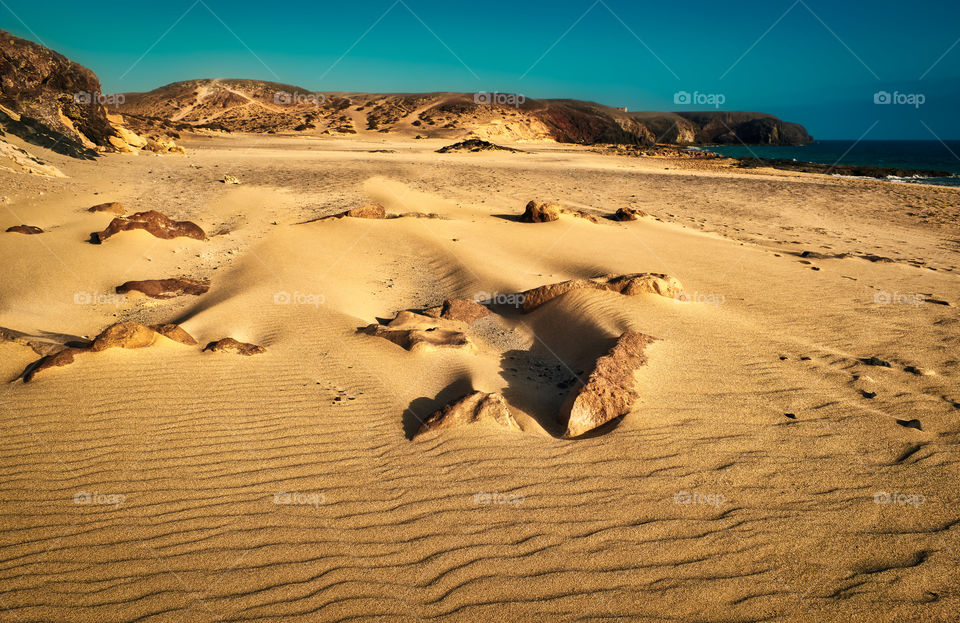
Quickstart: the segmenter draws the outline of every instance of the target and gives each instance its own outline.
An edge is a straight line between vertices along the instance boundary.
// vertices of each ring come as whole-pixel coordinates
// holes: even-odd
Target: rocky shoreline
[[[917,169],[906,169],[865,165],[850,165],[814,163],[782,159],[771,159],[751,157],[738,158],[738,167],[745,168],[771,167],[777,169],[800,172],[829,174],[884,179],[891,177],[904,178],[935,178],[954,177],[953,173],[944,171]]]

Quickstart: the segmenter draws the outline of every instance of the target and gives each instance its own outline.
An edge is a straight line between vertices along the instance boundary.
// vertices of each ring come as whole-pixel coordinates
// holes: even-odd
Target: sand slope
[[[109,157],[92,164],[48,156],[69,178],[26,178],[0,171],[10,202],[0,205],[0,229],[22,222],[44,228],[40,235],[0,234],[0,325],[53,344],[91,337],[116,320],[180,323],[201,345],[228,336],[267,348],[250,358],[167,344],[140,350],[109,350],[1,389],[0,619],[15,621],[461,620],[950,621],[958,609],[959,439],[958,191],[767,172],[742,173],[665,160],[609,157],[569,148],[514,153],[434,154],[440,142],[233,138],[187,140],[185,158]],[[497,297],[568,279],[637,272],[672,274],[690,295],[685,300],[597,291],[574,291],[527,314],[501,304],[496,323],[477,322],[478,349],[413,353],[355,330],[404,310],[430,308],[448,298]],[[626,330],[657,337],[637,378],[640,399],[633,412],[604,434],[565,441],[555,413],[571,390],[557,385],[585,371]],[[471,390],[503,393],[523,432],[469,426],[411,442],[422,418]],[[153,209],[202,226],[210,240],[159,240],[142,231],[121,233],[99,246],[85,241],[113,216],[85,212],[102,201],[122,201],[130,212]],[[630,205],[653,215],[631,223],[564,217],[554,223],[524,224],[514,219],[534,197],[603,216]],[[166,300],[109,296],[124,281],[172,277],[210,280],[209,293]],[[316,220],[375,200],[394,213],[435,213],[442,218]],[[0,370],[11,381],[39,355],[23,344],[4,342]],[[894,261],[800,258],[802,251],[882,255]],[[222,185],[224,173],[238,176],[240,185]],[[869,356],[888,361],[891,367],[864,364]]]

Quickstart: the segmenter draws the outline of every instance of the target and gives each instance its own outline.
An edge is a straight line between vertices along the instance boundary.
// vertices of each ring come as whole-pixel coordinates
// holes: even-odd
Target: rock
[[[96,337],[87,347],[67,347],[55,353],[45,356],[27,368],[23,375],[23,382],[30,382],[38,372],[54,367],[63,366],[73,362],[76,355],[91,352],[99,352],[112,348],[134,349],[148,347],[155,344],[158,335],[185,345],[196,345],[196,341],[182,328],[174,324],[167,324],[150,327],[134,322],[120,322],[109,326]]]
[[[6,232],[11,233],[19,233],[23,234],[32,235],[43,233],[43,231],[40,227],[25,225],[20,225],[16,226],[13,226],[6,229]]]
[[[562,207],[556,203],[547,203],[531,200],[526,206],[524,214],[520,218],[520,222],[531,223],[540,223],[558,221],[563,211]]]
[[[169,339],[182,344],[193,346],[198,345],[198,341],[177,324],[159,324],[151,326],[151,329]]]
[[[240,342],[231,337],[227,337],[209,343],[204,347],[203,351],[222,352],[232,352],[246,356],[250,356],[267,352],[263,346]]]
[[[454,349],[473,350],[474,346],[468,336],[457,328],[457,324],[447,320],[434,318],[408,311],[402,311],[386,325],[374,324],[358,328],[358,333],[386,339],[411,352],[421,352],[442,349]]]
[[[206,235],[200,227],[191,221],[173,221],[161,213],[151,210],[152,211],[140,212],[129,216],[114,218],[104,231],[91,233],[91,242],[99,244],[119,232],[140,229],[144,230],[156,237],[163,239],[172,239],[178,237],[186,237],[201,240],[206,240]]]
[[[860,361],[866,365],[891,368],[891,364],[887,361],[881,359],[875,356],[872,356],[868,358],[861,358]]]
[[[92,213],[103,212],[112,213],[118,215],[125,215],[125,208],[120,202],[109,202],[92,206],[87,211]]]
[[[614,215],[614,219],[620,221],[634,221],[641,217],[647,216],[647,214],[641,210],[630,207],[620,207]]]
[[[239,179],[234,176],[230,175],[225,175],[222,181],[225,184],[240,184],[240,183]]]
[[[131,349],[147,347],[153,344],[158,334],[151,328],[135,322],[121,322],[112,325],[99,334],[88,348],[90,351],[97,352],[112,348],[122,348]]]
[[[559,296],[578,289],[591,289],[612,291],[631,296],[647,293],[653,293],[669,298],[676,298],[683,293],[682,285],[674,278],[664,274],[648,273],[637,273],[617,276],[612,275],[588,279],[577,279],[538,287],[521,293],[523,311],[528,312]]]
[[[342,215],[353,218],[380,219],[384,219],[388,217],[384,207],[379,204],[368,204],[358,208],[354,208],[343,213]]]
[[[437,150],[436,153],[467,152],[496,151],[521,152],[521,150],[500,146],[482,139],[472,138],[454,144],[448,145]]]
[[[74,356],[79,353],[84,352],[84,349],[68,347],[56,353],[49,355],[43,357],[29,366],[22,376],[24,383],[32,381],[35,375],[40,372],[50,368],[68,365],[74,361]]]
[[[415,440],[430,432],[476,424],[501,427],[509,430],[520,431],[521,429],[513,417],[503,396],[498,393],[487,393],[475,391],[445,406],[428,417],[414,437]]]
[[[646,364],[645,348],[656,339],[638,332],[624,332],[610,352],[597,360],[596,365],[586,384],[570,397],[561,409],[561,419],[567,419],[566,438],[577,437],[629,412],[639,394],[636,390],[634,374],[639,367]]]
[[[464,299],[453,299],[444,301],[440,315],[441,318],[449,320],[464,322],[468,324],[472,324],[478,320],[493,313],[486,307],[472,300]]]
[[[185,278],[170,278],[165,279],[134,281],[129,281],[115,288],[116,292],[122,294],[133,291],[139,291],[151,298],[158,299],[167,299],[184,295],[200,296],[209,290],[209,282]]]

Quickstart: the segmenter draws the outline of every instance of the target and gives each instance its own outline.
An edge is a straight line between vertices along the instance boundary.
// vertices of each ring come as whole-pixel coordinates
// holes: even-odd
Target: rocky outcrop
[[[700,111],[696,112],[678,112],[677,115],[697,125],[696,142],[702,144],[792,145],[801,145],[810,143],[813,139],[801,125],[782,121],[770,114],[733,111]]]
[[[435,318],[409,311],[402,311],[387,324],[373,324],[358,328],[358,333],[386,339],[411,352],[426,352],[441,349],[459,349],[471,351],[475,348],[473,343],[454,321]]]
[[[521,293],[522,309],[525,313],[531,311],[551,300],[574,290],[583,289],[605,290],[631,296],[648,293],[656,294],[669,298],[675,298],[683,293],[682,285],[674,278],[664,274],[650,273],[637,273],[625,275],[596,277],[589,279],[577,279],[541,286]]]
[[[146,147],[148,141],[124,126],[122,117],[108,115],[107,106],[118,104],[121,98],[102,95],[100,81],[92,71],[43,46],[0,31],[0,128],[31,143],[76,157],[90,158],[99,151],[129,152]]]
[[[120,202],[109,202],[95,205],[89,208],[88,207],[88,212],[95,213],[105,212],[117,215],[125,215],[125,208]]]
[[[17,233],[29,235],[33,235],[43,233],[44,230],[39,227],[27,225],[19,225],[10,227],[5,230],[8,233]]]
[[[565,438],[577,437],[628,413],[638,397],[634,375],[638,368],[646,363],[645,348],[656,339],[640,332],[624,332],[608,354],[598,359],[595,366],[586,383],[573,393],[561,409],[561,422],[566,421]]]
[[[206,236],[203,230],[192,221],[173,221],[161,213],[151,210],[113,219],[106,229],[91,234],[91,242],[99,244],[117,233],[139,229],[146,231],[156,237],[164,239],[172,239],[178,237],[186,237],[205,241]]]
[[[265,353],[266,349],[261,346],[253,344],[241,342],[231,337],[226,337],[219,340],[208,343],[202,351],[221,352],[230,352],[246,356],[250,356]]]
[[[70,346],[45,356],[27,367],[22,376],[23,382],[30,382],[38,372],[72,363],[77,355],[102,351],[113,348],[135,349],[153,346],[159,337],[188,345],[196,345],[196,341],[178,325],[170,324],[148,326],[133,322],[121,322],[111,325],[94,338],[90,344],[85,346]]]
[[[447,429],[477,424],[497,427],[509,430],[520,431],[521,429],[513,417],[503,396],[498,393],[487,393],[475,391],[445,406],[428,417],[414,437],[415,440],[428,434]]]
[[[151,280],[129,281],[115,288],[116,292],[122,294],[134,291],[138,291],[151,298],[158,299],[167,299],[179,296],[188,295],[200,296],[209,290],[209,282],[185,278],[168,278]]]

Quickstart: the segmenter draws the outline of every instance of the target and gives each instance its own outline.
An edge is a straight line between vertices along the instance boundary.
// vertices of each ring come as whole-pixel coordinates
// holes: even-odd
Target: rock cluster
[[[79,347],[71,346],[43,357],[29,366],[22,376],[24,382],[30,382],[38,372],[51,368],[67,365],[73,362],[76,355],[85,353],[98,352],[113,348],[134,349],[148,347],[156,343],[157,338],[161,337],[186,345],[196,345],[197,341],[178,325],[168,324],[149,326],[134,322],[120,322],[109,326],[88,345]]]

